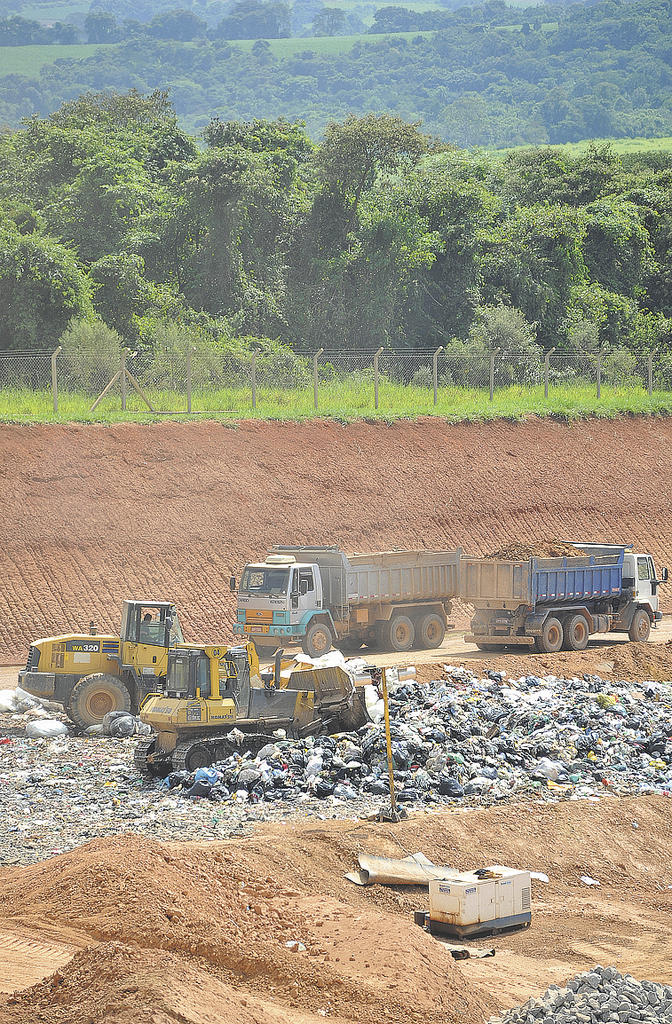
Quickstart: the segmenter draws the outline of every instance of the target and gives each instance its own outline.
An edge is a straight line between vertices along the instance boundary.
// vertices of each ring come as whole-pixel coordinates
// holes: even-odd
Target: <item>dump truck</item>
[[[140,601],[124,600],[123,605],[120,635],[99,634],[91,622],[88,633],[71,633],[34,640],[30,647],[26,667],[18,673],[18,685],[34,695],[62,704],[73,722],[82,728],[99,724],[107,712],[124,710],[136,712],[147,693],[162,685],[167,669],[169,647],[184,640],[176,607],[172,602],[145,600]]]
[[[658,586],[668,580],[668,569],[663,569],[659,579],[651,554],[633,552],[632,545],[600,544],[573,542],[577,556],[512,560],[462,558],[460,596],[475,607],[470,633],[464,638],[484,650],[500,650],[511,645],[550,654],[561,649],[580,651],[585,649],[591,633],[626,632],[633,641],[647,641],[652,625],[662,618],[659,608]]]
[[[363,689],[357,687],[348,672],[340,666],[314,668],[304,664],[288,668],[280,649],[276,653],[273,669],[260,673],[258,656],[253,642],[231,647],[180,645],[168,652],[168,669],[163,691],[148,695],[141,706],[140,717],[157,734],[137,744],[134,762],[139,770],[164,777],[174,770],[193,771],[227,757],[234,751],[257,753],[265,744],[275,742],[274,731],[282,728],[287,736],[298,738],[313,734],[357,729],[368,721]]]
[[[439,647],[444,639],[452,599],[458,594],[461,550],[409,550],[349,555],[336,546],[276,546],[268,552],[265,560],[245,565],[238,588],[236,634],[251,639],[262,649],[282,643],[299,642],[310,657],[319,657],[329,651],[335,642],[343,650],[355,650],[365,644],[388,650],[403,652],[415,647],[430,649]],[[236,579],[231,577],[231,589],[236,590]]]

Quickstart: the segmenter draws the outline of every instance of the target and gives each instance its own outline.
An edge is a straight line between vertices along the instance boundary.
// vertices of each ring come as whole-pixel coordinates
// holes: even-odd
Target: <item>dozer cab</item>
[[[342,668],[292,668],[282,661],[282,651],[276,652],[273,669],[261,674],[254,643],[231,647],[181,645],[168,652],[168,667],[164,693],[148,694],[141,708],[140,719],[152,727],[157,735],[137,745],[135,763],[140,770],[165,777],[173,770],[193,771],[227,757],[236,750],[255,753],[273,739],[272,733],[279,728],[285,730],[287,736],[300,737],[312,734],[357,729],[368,720],[362,689],[357,689],[348,673]]]
[[[106,713],[116,710],[137,711],[147,693],[163,687],[167,669],[169,647],[184,641],[175,604],[169,602],[124,600],[120,636],[96,633],[92,622],[89,634],[68,634],[32,641],[26,667],[19,672],[18,685],[33,694],[63,704],[72,721],[84,728],[100,723]]]

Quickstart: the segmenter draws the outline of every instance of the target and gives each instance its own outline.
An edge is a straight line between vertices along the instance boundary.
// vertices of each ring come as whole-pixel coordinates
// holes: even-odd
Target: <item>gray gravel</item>
[[[576,976],[562,988],[552,984],[541,997],[531,999],[521,1006],[491,1019],[490,1024],[600,1024],[607,1022],[634,1024],[641,1022],[672,1022],[672,987],[645,981],[638,981],[629,974],[622,975],[613,967],[596,966],[592,970]]]

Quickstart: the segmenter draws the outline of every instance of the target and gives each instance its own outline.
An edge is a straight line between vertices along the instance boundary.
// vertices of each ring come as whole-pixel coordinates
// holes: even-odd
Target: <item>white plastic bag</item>
[[[68,727],[63,722],[56,720],[36,720],[29,722],[26,726],[26,736],[30,738],[50,738],[68,734]]]

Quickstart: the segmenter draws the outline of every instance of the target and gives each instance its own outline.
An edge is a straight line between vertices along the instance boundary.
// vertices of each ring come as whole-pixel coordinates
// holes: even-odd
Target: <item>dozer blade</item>
[[[340,666],[302,669],[291,674],[289,684],[294,689],[312,689],[315,694],[314,705],[317,713],[328,725],[329,731],[354,731],[371,720],[367,711],[363,687],[357,688],[349,674]]]

